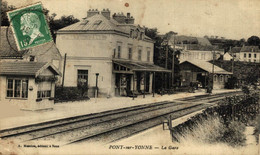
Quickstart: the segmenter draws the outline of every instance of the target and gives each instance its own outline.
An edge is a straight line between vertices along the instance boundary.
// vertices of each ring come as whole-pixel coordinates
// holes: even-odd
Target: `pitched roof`
[[[0,29],[1,33],[0,46],[0,58],[22,58],[23,54],[28,50],[18,51],[15,41],[12,29],[5,26],[1,26]]]
[[[212,66],[213,64],[209,62],[205,61],[195,61],[187,60],[185,61],[180,64],[180,65],[184,63],[189,63],[198,67],[210,73],[212,73]],[[222,68],[218,67],[219,66],[214,65],[214,73],[219,74],[232,74],[232,73],[227,71]]]
[[[258,46],[244,46],[242,47],[240,52],[260,52],[260,50]]]
[[[231,50],[231,52],[235,53],[239,53],[240,52],[242,47],[233,47]]]
[[[78,22],[63,28],[57,31],[57,33],[68,32],[73,32],[77,31],[84,32],[96,32],[111,31],[118,32],[120,33],[128,36],[130,34],[131,28],[132,27],[140,27],[139,25],[129,24],[125,24],[119,23],[115,20],[112,18],[108,19],[101,14],[96,14],[92,16],[84,19]],[[144,37],[146,41],[147,40],[152,41],[152,39],[145,35]]]
[[[175,42],[178,47],[182,47],[183,45],[183,49],[185,46],[187,50],[195,50],[206,51],[217,50],[221,50],[222,52],[222,49],[219,49],[218,46],[213,46],[209,41],[207,38],[195,37],[181,35],[179,36],[173,36],[170,38],[169,45],[170,43],[173,47],[174,41],[175,38]]]
[[[58,32],[69,31],[116,31],[124,33],[128,33],[127,31],[122,28],[120,28],[117,26],[118,22],[113,19],[112,18],[108,19],[102,15],[100,14],[96,14],[92,16],[84,19],[79,22],[76,23],[66,27],[59,30],[58,31]]]
[[[55,75],[60,75],[60,73],[54,66],[49,63],[45,62],[35,62],[19,61],[13,62],[7,61],[9,62],[0,62],[0,75],[20,75],[35,76],[35,77],[39,75],[39,74],[42,70],[43,69],[49,68],[53,71]]]
[[[197,37],[195,38],[198,40],[198,44],[202,45],[203,46],[212,46],[212,45],[208,39],[207,38],[203,38]]]

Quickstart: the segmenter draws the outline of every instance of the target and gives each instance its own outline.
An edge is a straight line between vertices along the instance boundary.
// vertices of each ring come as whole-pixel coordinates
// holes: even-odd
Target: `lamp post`
[[[97,101],[98,93],[98,79],[99,73],[96,73],[96,83],[95,96],[95,103]]]

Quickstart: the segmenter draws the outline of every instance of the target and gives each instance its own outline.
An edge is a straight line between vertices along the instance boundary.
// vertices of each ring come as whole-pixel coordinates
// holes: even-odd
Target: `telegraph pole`
[[[174,74],[175,70],[174,72],[175,67],[174,69],[175,65],[175,35],[177,35],[177,33],[175,32],[173,32],[173,40],[174,38],[173,45],[173,50],[172,63],[172,79],[171,84],[173,88],[174,84]]]
[[[172,82],[171,80],[172,84],[172,87],[174,87],[174,74],[175,60],[175,34],[178,34],[176,33],[173,34],[174,39],[173,44],[173,50],[172,63]]]
[[[230,51],[232,54],[232,77],[234,73],[234,54],[231,49],[231,45],[230,47]]]
[[[213,91],[214,79],[214,70],[215,56],[215,48],[213,51],[213,59],[212,72],[212,89]]]

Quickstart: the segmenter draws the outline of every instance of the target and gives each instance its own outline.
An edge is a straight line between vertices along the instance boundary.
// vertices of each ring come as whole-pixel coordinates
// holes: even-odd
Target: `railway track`
[[[229,95],[240,94],[236,92],[234,93],[225,93],[213,95],[204,95],[171,101],[157,102],[155,103],[137,106],[114,110],[98,113],[74,117],[58,120],[20,127],[11,129],[1,130],[0,135],[1,139],[9,139],[21,143],[37,141],[54,141],[61,145],[65,145],[78,142],[96,142],[109,143],[132,135],[157,125],[161,124],[164,119],[170,115],[174,118],[177,118],[213,105],[213,104]],[[203,101],[204,101],[212,104],[204,104]]]

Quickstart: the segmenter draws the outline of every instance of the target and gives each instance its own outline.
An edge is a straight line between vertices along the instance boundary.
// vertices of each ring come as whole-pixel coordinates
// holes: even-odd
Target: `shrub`
[[[82,95],[82,90],[77,88],[78,87],[56,87],[55,92],[55,102],[59,102],[70,101],[82,100],[89,99],[89,97],[87,96]]]
[[[249,95],[227,97],[226,99],[218,103],[218,105],[213,107],[208,108],[201,113],[196,115],[192,117],[187,121],[175,127],[174,128],[172,133],[174,134],[173,137],[176,141],[183,142],[191,140],[194,141],[210,143],[226,143],[231,146],[235,147],[245,145],[246,138],[244,134],[245,129],[245,125],[250,121],[255,119],[258,113],[259,93],[247,94]],[[258,117],[258,121],[257,128],[255,132],[257,134],[259,133],[260,123],[260,117]]]

